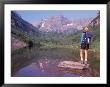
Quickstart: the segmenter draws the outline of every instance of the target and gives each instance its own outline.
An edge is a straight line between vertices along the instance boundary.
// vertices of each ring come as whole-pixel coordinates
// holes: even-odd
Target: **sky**
[[[41,20],[41,19],[48,18],[52,16],[57,16],[64,15],[62,16],[69,18],[67,19],[74,20],[79,18],[83,18],[96,17],[97,16],[98,10],[38,10],[40,11],[36,10],[18,10],[16,11],[24,20],[28,21],[28,22],[33,24]]]

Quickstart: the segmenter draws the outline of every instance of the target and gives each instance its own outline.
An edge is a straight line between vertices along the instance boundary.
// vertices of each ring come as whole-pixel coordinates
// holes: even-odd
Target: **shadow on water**
[[[78,60],[74,57],[73,50],[69,48],[68,49],[66,48],[42,48],[32,47],[31,49],[27,47],[20,49],[13,52],[12,51],[11,57],[12,55],[11,60],[11,76],[18,77],[76,77],[85,76],[83,77],[90,76],[95,76],[94,73],[93,69],[89,68],[91,69],[79,70],[74,70],[62,68],[58,68],[58,66],[56,66],[60,63],[59,62],[67,60],[68,61],[72,60],[76,61]]]

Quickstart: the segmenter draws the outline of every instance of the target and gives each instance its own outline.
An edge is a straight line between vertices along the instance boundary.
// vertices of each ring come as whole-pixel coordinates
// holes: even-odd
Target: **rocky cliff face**
[[[90,25],[93,27],[100,25],[100,12],[98,12],[96,17],[90,22]]]
[[[24,42],[19,40],[19,39],[12,36],[11,39],[11,46],[12,50],[13,50],[25,47],[26,46],[26,42],[25,44]]]

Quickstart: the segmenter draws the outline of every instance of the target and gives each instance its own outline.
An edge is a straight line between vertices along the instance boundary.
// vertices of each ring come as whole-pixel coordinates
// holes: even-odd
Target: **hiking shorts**
[[[90,49],[89,48],[89,44],[83,43],[82,42],[80,48],[86,50]]]

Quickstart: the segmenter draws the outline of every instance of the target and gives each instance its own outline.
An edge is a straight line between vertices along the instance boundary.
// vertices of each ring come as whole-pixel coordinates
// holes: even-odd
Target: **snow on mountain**
[[[87,26],[91,21],[92,20],[94,19],[92,18],[88,18],[84,19],[84,18],[77,19],[73,21],[74,20],[69,20],[69,19],[61,15],[59,16],[55,16],[43,19],[38,23],[34,24],[38,29],[39,27],[39,31],[46,32],[57,32],[58,33],[63,32],[67,32],[65,31],[70,32],[75,32],[81,29],[82,29],[83,26]]]

